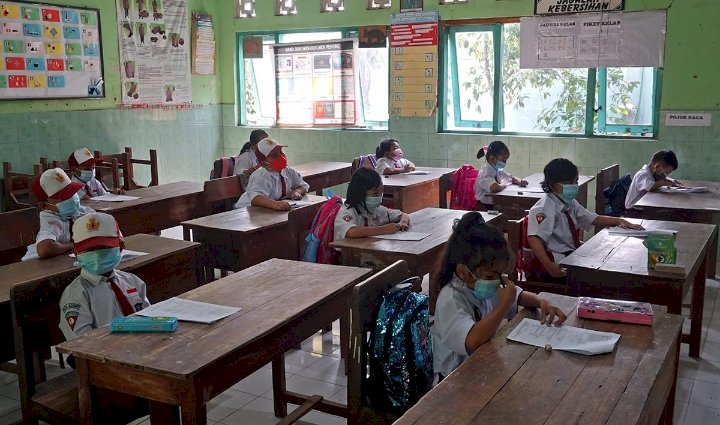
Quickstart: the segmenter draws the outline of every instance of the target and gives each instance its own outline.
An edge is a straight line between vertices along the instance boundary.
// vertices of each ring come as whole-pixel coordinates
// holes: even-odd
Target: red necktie
[[[574,244],[576,249],[580,247],[581,243],[578,234],[577,229],[575,225],[567,208],[564,208],[563,211],[566,217],[572,236]]]
[[[108,281],[110,283],[112,291],[113,291],[118,302],[121,308],[121,310],[124,316],[128,316],[134,314],[135,312],[134,308],[130,304],[127,298],[123,292],[115,282],[114,278],[109,278]]]
[[[93,197],[93,193],[88,183],[85,183],[86,196]]]
[[[285,178],[279,173],[281,185],[281,195],[280,199],[281,199],[285,198],[286,194],[286,185]]]

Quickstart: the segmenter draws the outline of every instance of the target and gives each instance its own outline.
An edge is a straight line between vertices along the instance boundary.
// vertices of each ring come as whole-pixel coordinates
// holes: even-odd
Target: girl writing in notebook
[[[446,246],[438,279],[439,292],[436,305],[432,335],[434,369],[442,378],[459,366],[469,355],[493,336],[504,319],[513,319],[519,306],[540,308],[540,323],[560,325],[567,317],[560,309],[533,293],[524,291],[503,275],[508,269],[511,257],[503,232],[485,222],[480,212],[467,212],[455,225]]]

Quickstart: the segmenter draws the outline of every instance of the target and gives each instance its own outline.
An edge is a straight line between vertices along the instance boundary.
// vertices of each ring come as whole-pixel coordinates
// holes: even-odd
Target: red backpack
[[[467,210],[475,210],[477,202],[475,198],[474,186],[479,172],[476,168],[468,164],[463,164],[454,174],[452,180],[450,209]]]
[[[223,157],[214,161],[213,165],[213,169],[211,171],[210,176],[210,180],[219,178],[228,177],[234,175],[234,171],[236,158],[234,155],[230,157]]]
[[[334,241],[334,223],[336,215],[343,204],[343,199],[339,196],[335,195],[327,201],[317,213],[315,217],[309,233],[305,240],[306,242],[306,248],[302,260],[308,262],[327,264],[340,264],[340,253],[329,245]]]

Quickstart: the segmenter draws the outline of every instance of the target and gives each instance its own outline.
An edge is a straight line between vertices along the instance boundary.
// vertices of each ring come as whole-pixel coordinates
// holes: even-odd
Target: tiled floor
[[[700,360],[690,359],[687,346],[682,344],[675,408],[675,425],[720,425],[720,282],[709,279],[706,291],[702,354]],[[346,387],[347,381],[339,354],[339,327],[336,321],[332,333],[318,333],[301,343],[301,349],[289,352],[286,356],[287,389],[308,393],[315,393],[338,402],[346,402]],[[280,420],[273,415],[270,364],[262,368],[208,403],[208,424],[231,425],[250,424],[254,425],[273,424]],[[21,419],[17,378],[11,374],[0,371],[0,425],[15,423]],[[303,417],[303,424],[345,424],[345,419],[317,412],[313,412]],[[52,376],[67,371],[59,368],[55,359],[48,362],[48,374]],[[138,420],[132,425],[149,425],[149,420]]]

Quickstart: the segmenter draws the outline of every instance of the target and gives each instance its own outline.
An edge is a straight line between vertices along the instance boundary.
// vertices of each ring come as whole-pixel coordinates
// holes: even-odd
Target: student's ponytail
[[[384,139],[379,145],[376,149],[375,155],[377,159],[379,159],[385,156],[385,154],[391,150],[393,143],[397,143],[399,142],[395,139]]]
[[[485,156],[486,152],[486,151],[488,148],[488,146],[484,146],[479,149],[476,155],[477,159],[480,159]]]

